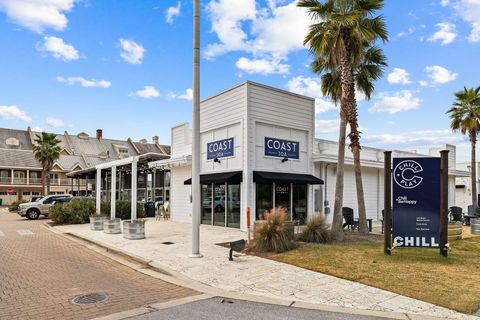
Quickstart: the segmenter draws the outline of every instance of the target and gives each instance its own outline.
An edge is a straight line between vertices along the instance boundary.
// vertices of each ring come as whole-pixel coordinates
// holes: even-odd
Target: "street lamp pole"
[[[200,0],[194,0],[194,30],[193,53],[193,88],[192,111],[192,186],[192,252],[189,257],[195,258],[199,258],[203,256],[200,253],[200,226],[201,204],[200,179]]]

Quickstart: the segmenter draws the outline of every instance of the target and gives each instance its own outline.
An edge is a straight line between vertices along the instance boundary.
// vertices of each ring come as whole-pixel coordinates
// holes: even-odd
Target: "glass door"
[[[220,226],[225,226],[226,224],[225,213],[226,205],[225,207],[226,201],[225,202],[226,191],[225,184],[219,185],[214,183],[213,188],[214,190],[213,195],[214,199],[213,208],[213,225]]]
[[[212,186],[213,185],[210,184],[206,185],[202,185],[202,205],[201,222],[202,224],[206,224],[211,225],[212,223]]]
[[[241,212],[240,208],[241,204],[240,197],[240,184],[233,184],[231,185],[227,185],[227,227],[240,228],[240,212]]]
[[[290,217],[290,205],[291,201],[290,194],[290,187],[291,187],[290,183],[275,183],[275,207],[281,207],[285,208],[288,214],[288,217]]]
[[[306,221],[307,217],[307,203],[308,203],[307,199],[308,189],[307,185],[294,185],[293,188],[293,211],[292,209],[293,220],[297,222],[300,225],[304,225]]]

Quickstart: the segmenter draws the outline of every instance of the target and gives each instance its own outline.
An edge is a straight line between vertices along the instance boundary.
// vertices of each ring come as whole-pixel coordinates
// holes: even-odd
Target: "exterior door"
[[[228,184],[227,187],[227,227],[240,228],[240,217],[241,207],[240,188],[240,184]]]
[[[210,184],[206,185],[202,185],[202,203],[201,222],[202,224],[206,224],[211,225],[212,223],[212,186],[213,185]]]
[[[281,207],[285,208],[288,214],[290,213],[290,207],[291,200],[290,195],[291,187],[290,183],[275,183],[275,207]]]
[[[213,187],[214,192],[213,194],[214,198],[213,209],[213,225],[220,226],[225,226],[226,224],[225,214],[226,206],[226,188],[225,184],[220,185],[214,184]]]

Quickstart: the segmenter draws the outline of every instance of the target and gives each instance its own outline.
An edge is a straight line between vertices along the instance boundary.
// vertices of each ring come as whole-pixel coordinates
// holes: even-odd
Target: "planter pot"
[[[99,216],[91,216],[90,219],[90,229],[96,231],[100,231],[104,229],[104,225],[105,217]]]
[[[478,219],[471,219],[471,234],[478,235],[480,235],[480,218],[476,218]]]
[[[127,239],[136,240],[145,238],[145,222],[143,221],[133,221],[135,222],[127,221],[123,221],[123,237]]]
[[[449,223],[448,226],[448,242],[462,239],[462,237],[463,227],[461,222],[456,223],[456,222],[452,223]]]
[[[121,220],[120,218],[116,218],[112,220],[105,220],[104,222],[103,229],[104,227],[104,232],[108,234],[120,234],[121,232]]]

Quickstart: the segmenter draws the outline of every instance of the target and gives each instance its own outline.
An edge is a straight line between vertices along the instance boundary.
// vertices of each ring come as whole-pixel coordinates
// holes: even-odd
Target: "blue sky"
[[[176,124],[191,121],[191,92],[192,0],[80,0],[0,0],[0,38],[3,44],[0,53],[0,127],[24,129],[29,126],[47,131],[77,133],[83,131],[93,134],[98,127],[104,129],[104,137],[137,140],[158,135],[162,143],[170,144],[170,127]],[[463,88],[480,85],[478,57],[480,53],[480,0],[437,0],[423,1],[389,0],[382,11],[389,29],[390,41],[381,45],[387,55],[389,64],[384,76],[376,85],[376,92],[370,101],[359,99],[359,115],[364,144],[390,149],[418,149],[425,146],[452,143],[458,145],[458,160],[468,160],[468,143],[464,137],[449,130],[449,120],[445,113],[453,101],[453,93]],[[204,98],[243,81],[252,80],[317,98],[317,137],[335,140],[337,136],[338,110],[319,94],[319,78],[308,69],[311,58],[302,43],[309,22],[309,17],[290,0],[202,0],[202,36],[201,94]]]

